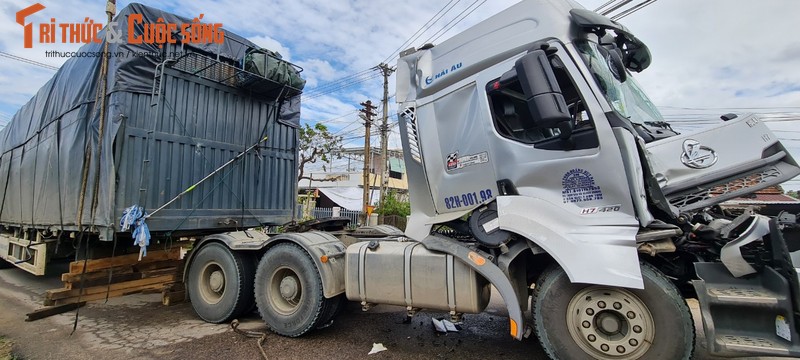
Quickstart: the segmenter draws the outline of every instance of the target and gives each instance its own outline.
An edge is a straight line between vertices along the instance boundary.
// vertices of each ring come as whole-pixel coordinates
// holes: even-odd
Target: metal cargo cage
[[[112,56],[109,61],[106,82],[100,81],[101,58],[73,58],[67,61],[50,81],[14,115],[13,119],[0,134],[0,224],[9,229],[39,229],[46,233],[87,229],[107,241],[118,229],[124,208],[139,204],[149,213],[186,190],[193,184],[266,137],[265,141],[146,221],[154,236],[190,233],[194,235],[256,226],[281,224],[291,220],[295,203],[300,89],[245,69],[244,58],[248,52],[259,47],[249,41],[226,30],[224,43],[160,47],[150,44],[108,44],[109,52],[147,54],[139,56]],[[128,14],[142,14],[145,22],[155,23],[157,18],[168,22],[187,23],[191,20],[138,4],[130,4],[115,18],[124,33]],[[79,50],[86,52],[103,51],[104,44],[89,43]],[[288,63],[281,63],[296,79],[301,69]],[[106,88],[105,102],[97,95],[103,84]]]

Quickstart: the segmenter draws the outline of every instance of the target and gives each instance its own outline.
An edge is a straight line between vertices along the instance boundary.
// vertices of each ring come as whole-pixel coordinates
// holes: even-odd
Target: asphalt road
[[[75,311],[32,322],[24,322],[24,314],[40,307],[43,291],[61,286],[58,273],[43,277],[36,277],[18,269],[3,269],[0,273],[0,334],[14,343],[14,354],[24,359],[193,359],[260,359],[260,351],[255,338],[248,338],[233,332],[227,324],[207,324],[198,319],[187,302],[169,307],[160,304],[160,295],[135,295],[90,303],[80,310],[76,331],[70,335],[75,317]],[[489,309],[484,314],[466,315],[462,329],[459,333],[438,334],[432,328],[430,317],[444,318],[446,313],[418,313],[409,324],[403,324],[404,312],[400,307],[378,306],[364,313],[357,304],[351,303],[331,327],[313,332],[301,338],[286,338],[270,333],[256,313],[242,318],[240,328],[268,333],[264,347],[270,359],[478,359],[494,358],[509,359],[547,359],[534,335],[520,342],[510,338],[502,299],[494,293]],[[698,332],[695,359],[716,359],[706,354],[696,302],[691,302]],[[374,343],[382,343],[388,350],[372,355],[367,355]]]

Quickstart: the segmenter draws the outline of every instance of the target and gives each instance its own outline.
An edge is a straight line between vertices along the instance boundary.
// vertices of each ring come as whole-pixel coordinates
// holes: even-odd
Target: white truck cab
[[[712,353],[759,352],[725,336],[741,336],[741,329],[714,328],[714,318],[727,316],[713,302],[720,299],[701,269],[727,270],[731,281],[741,280],[742,272],[730,269],[751,262],[738,249],[730,259],[719,255],[750,232],[747,244],[768,244],[769,218],[748,214],[737,221],[714,208],[720,202],[783,182],[800,174],[800,167],[772,133],[756,116],[728,116],[712,129],[692,134],[679,134],[672,130],[630,73],[646,70],[652,61],[647,46],[620,24],[565,0],[525,0],[442,43],[404,51],[398,63],[397,92],[412,208],[406,236],[423,243],[432,237],[471,246],[498,258],[526,253],[527,270],[505,268],[508,277],[515,271],[527,274],[526,282],[515,284],[517,293],[538,278],[533,303],[535,329],[549,355],[565,359],[582,354],[600,358],[626,358],[633,352],[644,357],[659,348],[661,339],[645,348],[635,329],[643,329],[622,310],[593,309],[578,298],[590,293],[607,294],[614,304],[637,303],[643,316],[658,329],[661,316],[645,299],[649,296],[675,300],[672,322],[662,326],[692,333],[690,317],[679,293],[690,296],[693,281],[698,293],[706,286],[711,295],[698,294],[704,309],[704,320]],[[792,330],[794,337],[764,336],[754,329],[753,334],[797,355],[794,307],[765,313],[763,323],[781,316]],[[577,310],[604,314],[551,319],[537,310],[556,314],[554,300],[561,299],[564,314]],[[673,344],[674,358],[691,355],[691,344]],[[555,285],[576,288],[570,296],[555,295]],[[716,232],[700,246],[697,230]],[[553,321],[559,322],[570,336],[560,337]],[[550,262],[551,270],[541,270],[537,261]],[[758,273],[757,266],[749,266],[748,276]],[[746,230],[751,227],[761,228],[757,235]],[[785,280],[797,284],[796,275]]]

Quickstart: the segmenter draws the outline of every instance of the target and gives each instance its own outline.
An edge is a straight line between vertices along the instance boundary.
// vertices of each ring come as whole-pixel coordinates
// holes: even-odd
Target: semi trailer
[[[781,183],[800,174],[797,162],[758,116],[725,114],[715,126],[687,135],[672,130],[631,74],[648,69],[652,58],[646,45],[624,26],[568,0],[525,0],[441,43],[403,50],[397,64],[397,104],[412,211],[405,233],[387,226],[345,233],[335,219],[322,227],[267,235],[252,230],[220,231],[196,239],[188,256],[183,278],[196,315],[209,322],[224,323],[256,307],[271,331],[292,338],[331,324],[345,301],[358,301],[365,311],[377,303],[404,306],[410,316],[423,309],[447,312],[455,320],[485,310],[494,287],[508,309],[508,332],[516,340],[533,333],[553,359],[691,359],[695,344],[695,327],[686,299],[698,299],[709,352],[718,355],[800,356],[800,285],[791,252],[800,249],[797,216],[785,213],[771,218],[748,211],[734,215],[719,207],[721,202]],[[216,83],[226,89],[241,89],[241,84]]]

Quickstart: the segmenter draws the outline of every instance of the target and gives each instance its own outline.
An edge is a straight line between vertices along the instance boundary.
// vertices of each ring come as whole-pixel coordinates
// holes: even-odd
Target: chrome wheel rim
[[[584,352],[598,359],[637,359],[649,350],[655,336],[655,324],[650,311],[643,301],[626,289],[596,286],[592,286],[579,291],[571,300],[567,309],[567,324],[571,337]]]

